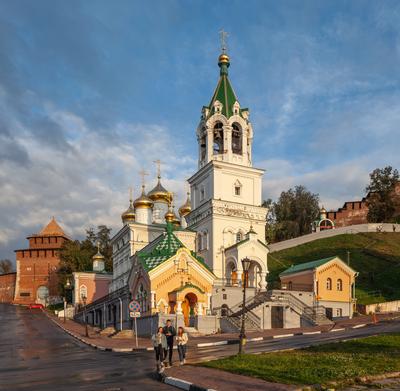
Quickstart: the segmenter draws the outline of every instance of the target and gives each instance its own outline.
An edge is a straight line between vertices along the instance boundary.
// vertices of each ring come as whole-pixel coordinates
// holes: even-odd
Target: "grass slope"
[[[268,255],[269,283],[275,286],[279,280],[279,273],[292,265],[337,255],[347,262],[347,251],[350,251],[350,266],[360,273],[356,280],[356,292],[359,303],[365,304],[390,300],[400,299],[400,233],[360,233],[356,234],[346,234],[318,240],[288,249],[272,253]]]
[[[400,371],[400,334],[390,334],[337,343],[327,344],[294,351],[286,352],[267,353],[259,355],[250,355],[234,356],[201,364],[202,365],[244,375],[260,378],[269,381],[290,384],[327,384],[333,381],[340,383],[350,383],[357,377]]]

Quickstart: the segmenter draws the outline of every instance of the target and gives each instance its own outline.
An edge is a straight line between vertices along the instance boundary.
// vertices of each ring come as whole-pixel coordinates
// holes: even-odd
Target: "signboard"
[[[140,315],[140,312],[130,312],[130,317],[132,318],[136,318],[140,317],[141,313]]]
[[[129,310],[132,312],[140,312],[140,306],[139,302],[138,302],[134,300],[129,303]]]

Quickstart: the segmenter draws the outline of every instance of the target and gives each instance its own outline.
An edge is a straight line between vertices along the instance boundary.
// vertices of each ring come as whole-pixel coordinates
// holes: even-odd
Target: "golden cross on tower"
[[[139,174],[141,177],[142,183],[142,187],[144,190],[145,184],[145,176],[149,175],[148,174],[148,172],[146,172],[143,168],[140,172],[139,170]]]
[[[158,159],[152,162],[156,163],[157,167],[157,176],[160,180],[161,176],[161,165],[162,163],[160,159]]]
[[[227,37],[229,36],[227,32],[226,33],[223,29],[218,33],[220,34],[221,46],[221,50],[223,54],[226,54],[227,50]]]
[[[133,191],[132,187],[129,187],[129,199],[131,203],[133,200]]]
[[[98,239],[97,244],[98,253],[100,253],[100,242]]]

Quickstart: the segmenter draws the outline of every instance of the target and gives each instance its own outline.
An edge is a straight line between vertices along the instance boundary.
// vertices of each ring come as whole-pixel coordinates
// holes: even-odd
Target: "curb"
[[[337,328],[324,331],[320,330],[316,331],[309,331],[297,333],[284,334],[262,337],[248,338],[246,342],[259,342],[267,340],[285,338],[294,337],[292,336],[311,335],[320,334],[350,330],[364,327],[374,325],[374,323],[367,324],[361,324],[349,327]],[[196,348],[202,348],[216,346],[228,345],[235,344],[240,344],[238,339],[231,340],[226,340],[214,342],[204,343],[198,343]]]
[[[202,387],[189,382],[185,380],[169,376],[164,375],[160,375],[160,381],[164,383],[186,391],[216,391],[216,390],[209,388]]]

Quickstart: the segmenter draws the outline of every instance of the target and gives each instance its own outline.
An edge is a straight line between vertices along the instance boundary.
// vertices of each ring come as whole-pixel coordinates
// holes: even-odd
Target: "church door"
[[[186,296],[184,300],[182,303],[182,314],[183,312],[185,326],[189,326],[190,305],[190,302],[188,298]]]

